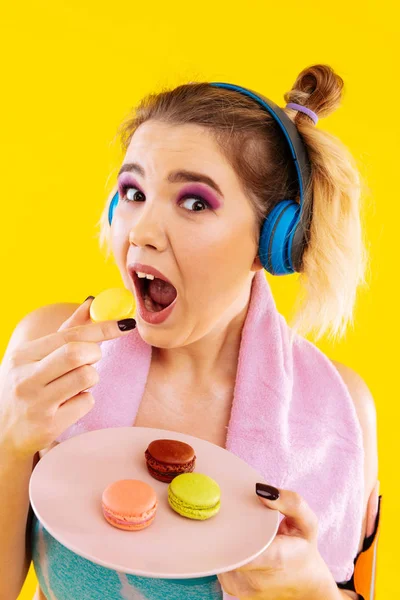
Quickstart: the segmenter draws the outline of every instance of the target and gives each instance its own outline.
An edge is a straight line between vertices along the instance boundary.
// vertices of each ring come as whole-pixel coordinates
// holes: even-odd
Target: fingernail
[[[134,329],[136,326],[136,320],[132,318],[129,318],[118,321],[118,326],[121,331],[125,331]]]
[[[89,299],[94,299],[94,296],[88,296],[83,302],[82,304],[88,300]]]
[[[261,497],[270,500],[275,500],[279,499],[280,493],[279,495],[279,490],[273,486],[261,483],[257,483],[256,486],[256,494]]]

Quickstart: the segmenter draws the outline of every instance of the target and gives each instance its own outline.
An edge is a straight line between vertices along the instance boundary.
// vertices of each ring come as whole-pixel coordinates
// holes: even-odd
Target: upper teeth
[[[138,277],[141,278],[146,278],[152,280],[154,279],[154,275],[148,274],[141,272],[137,272]]]

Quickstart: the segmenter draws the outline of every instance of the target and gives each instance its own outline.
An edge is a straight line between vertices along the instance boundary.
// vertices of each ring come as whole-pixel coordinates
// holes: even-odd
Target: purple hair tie
[[[290,108],[304,113],[310,117],[313,121],[315,125],[316,125],[318,121],[318,117],[315,112],[314,112],[310,109],[302,105],[300,105],[296,103],[288,103],[285,108]]]

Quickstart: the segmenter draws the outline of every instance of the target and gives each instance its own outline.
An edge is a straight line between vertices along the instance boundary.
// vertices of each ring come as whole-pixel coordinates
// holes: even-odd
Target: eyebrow
[[[177,170],[170,172],[167,179],[170,183],[191,182],[199,182],[204,183],[214,189],[219,195],[223,197],[221,189],[213,179],[202,173],[185,170]],[[143,177],[145,177],[145,170],[137,163],[124,163],[118,173],[118,177],[124,172],[133,172],[137,173]]]

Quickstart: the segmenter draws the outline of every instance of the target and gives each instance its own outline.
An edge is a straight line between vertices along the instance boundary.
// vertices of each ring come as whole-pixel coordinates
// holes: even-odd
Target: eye
[[[210,208],[210,204],[204,199],[200,196],[199,196],[191,194],[183,197],[184,202],[194,200],[194,204],[191,205],[195,207],[193,211],[189,209],[189,212],[199,212],[204,210],[205,209]],[[203,207],[205,208],[201,208],[201,205],[205,206]]]
[[[120,186],[119,191],[120,196],[124,202],[143,202],[146,196],[137,188],[129,184],[125,184]],[[182,197],[179,203],[190,201],[195,201],[192,205],[193,209],[186,209],[190,212],[200,212],[208,208],[211,208],[211,206],[205,199],[198,195],[194,194],[188,194]]]
[[[121,185],[120,188],[119,193],[123,201],[130,202],[136,202],[134,201],[140,202],[144,200],[137,197],[138,194],[142,196],[144,199],[144,194],[139,190],[133,186],[125,184],[126,185]],[[133,190],[137,190],[134,193]]]

